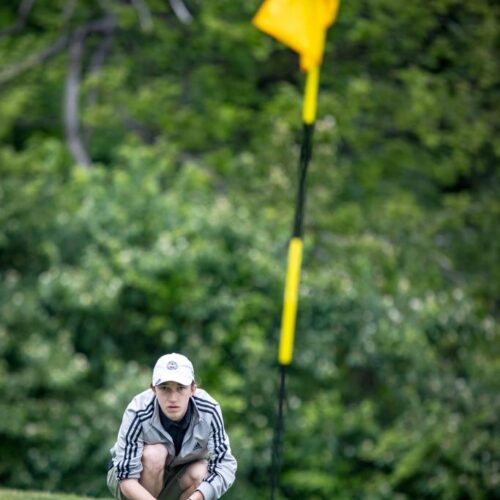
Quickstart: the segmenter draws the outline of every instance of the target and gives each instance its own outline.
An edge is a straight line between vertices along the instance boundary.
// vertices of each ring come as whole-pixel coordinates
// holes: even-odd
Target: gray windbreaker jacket
[[[203,493],[205,500],[219,499],[230,487],[234,481],[237,464],[231,452],[229,440],[225,430],[220,405],[205,391],[198,388],[192,397],[194,404],[194,410],[189,427],[186,432],[181,450],[176,457],[173,440],[163,427],[160,420],[158,403],[153,390],[149,389],[134,397],[126,409],[124,414],[116,443],[110,450],[119,481],[127,478],[139,479],[142,468],[141,458],[144,444],[164,443],[168,450],[167,467],[173,467],[208,457],[208,475],[198,488]]]

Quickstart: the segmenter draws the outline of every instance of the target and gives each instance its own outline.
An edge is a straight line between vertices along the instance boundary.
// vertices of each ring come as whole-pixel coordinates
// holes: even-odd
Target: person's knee
[[[155,471],[160,472],[164,469],[168,453],[166,447],[162,444],[153,444],[149,445],[145,445],[143,451],[142,460],[143,468],[150,471]]]
[[[181,488],[184,490],[188,488],[196,488],[202,481],[207,475],[207,464],[204,460],[202,461],[198,461],[191,464],[187,467],[185,472],[182,476],[180,480],[181,484]]]

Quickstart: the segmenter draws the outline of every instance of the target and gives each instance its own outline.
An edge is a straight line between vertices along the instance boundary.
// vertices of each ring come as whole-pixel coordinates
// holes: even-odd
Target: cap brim
[[[163,383],[172,382],[178,383],[185,386],[189,386],[194,381],[189,377],[183,377],[179,375],[173,375],[169,377],[164,377],[160,378],[154,382],[154,386],[157,386],[163,384]]]

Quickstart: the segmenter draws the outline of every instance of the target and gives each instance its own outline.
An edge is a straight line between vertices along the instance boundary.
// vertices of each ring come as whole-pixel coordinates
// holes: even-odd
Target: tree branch
[[[62,14],[61,18],[62,20],[63,25],[68,23],[71,19],[72,18],[75,11],[77,0],[66,0]]]
[[[14,64],[0,71],[0,85],[8,82],[27,70],[44,62],[65,49],[71,36],[66,34],[57,39],[54,44],[44,49],[38,53],[28,57],[22,61],[16,64]]]
[[[99,73],[110,51],[114,28],[102,36],[98,45],[91,57],[88,68],[88,75],[94,75]],[[97,102],[98,94],[96,88],[91,88],[86,97],[85,107],[92,107]],[[87,144],[90,140],[91,132],[89,128],[85,128],[84,133],[84,139]]]
[[[41,64],[65,49],[71,42],[74,37],[86,36],[90,33],[97,32],[106,32],[115,27],[115,20],[111,17],[107,17],[99,20],[90,22],[80,27],[71,33],[67,33],[63,35],[52,45],[16,64],[14,64],[0,71],[0,85],[4,84],[20,75],[20,74],[33,67]]]
[[[81,139],[79,131],[79,97],[82,57],[84,46],[85,36],[81,32],[78,37],[74,37],[69,48],[69,68],[65,86],[64,99],[64,120],[66,139],[71,153],[77,164],[86,168],[90,167],[91,163],[90,159]]]
[[[131,2],[138,15],[141,28],[144,31],[151,31],[153,27],[153,22],[150,10],[144,0],[131,0]]]
[[[106,58],[110,51],[112,39],[114,28],[108,32],[103,35],[97,47],[93,53],[90,60],[88,68],[88,72],[90,75],[98,73],[101,69],[104,64]],[[94,102],[92,100],[91,104]]]
[[[0,31],[0,37],[11,35],[15,34],[22,30],[26,23],[26,21],[33,7],[36,0],[22,0],[18,10],[18,15],[15,22],[11,27],[1,30]]]
[[[80,114],[79,107],[83,53],[87,36],[95,30],[103,31],[105,38],[96,51],[91,61],[91,71],[97,71],[103,63],[109,42],[110,37],[116,26],[114,18],[110,17],[99,21],[85,25],[76,31],[71,40],[69,47],[69,64],[64,93],[64,116],[65,134],[69,149],[76,163],[86,168],[90,167],[92,162],[85,147],[84,142],[80,133]]]
[[[170,5],[175,14],[179,20],[185,24],[189,24],[193,19],[191,14],[182,0],[169,0]]]

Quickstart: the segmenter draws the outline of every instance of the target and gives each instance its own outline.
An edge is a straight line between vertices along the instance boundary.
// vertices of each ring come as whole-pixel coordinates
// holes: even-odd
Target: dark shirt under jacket
[[[174,443],[175,450],[175,454],[178,455],[181,449],[184,437],[190,423],[192,415],[192,407],[193,403],[190,399],[186,413],[180,421],[176,422],[170,419],[162,412],[161,407],[159,413],[161,422],[164,429],[171,436]]]

